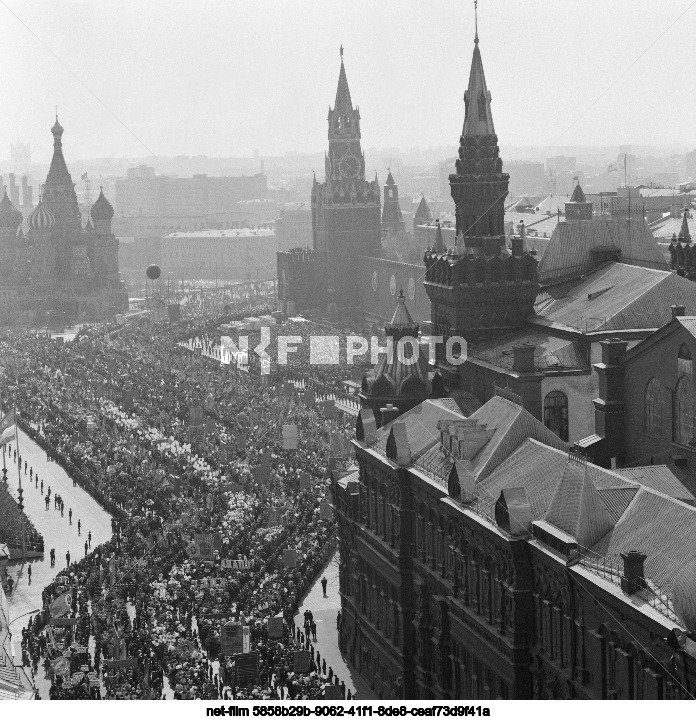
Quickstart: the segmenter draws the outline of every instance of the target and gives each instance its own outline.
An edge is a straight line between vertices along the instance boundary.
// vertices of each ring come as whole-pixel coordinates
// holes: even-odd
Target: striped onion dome
[[[696,561],[692,561],[683,567],[677,574],[672,587],[672,594],[673,606],[677,616],[687,630],[692,633],[696,632]]]
[[[0,228],[16,231],[17,227],[22,223],[23,219],[22,213],[16,209],[10,200],[5,189],[4,195],[0,201]]]
[[[30,229],[36,231],[48,231],[55,225],[55,219],[51,211],[46,206],[45,207],[40,199],[38,204],[28,217],[27,222]]]

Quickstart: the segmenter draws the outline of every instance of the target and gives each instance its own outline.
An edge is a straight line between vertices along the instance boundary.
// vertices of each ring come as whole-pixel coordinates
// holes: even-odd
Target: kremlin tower
[[[507,249],[504,228],[504,204],[508,191],[509,175],[503,172],[491,109],[492,96],[487,86],[476,32],[468,87],[464,95],[465,115],[455,173],[449,176],[451,192],[456,208],[456,246],[445,250],[440,228],[435,248],[427,250],[424,257],[426,269],[425,288],[431,302],[432,333],[446,337],[459,335],[471,341],[521,327],[532,312],[538,289],[536,259],[519,247],[514,254]]]

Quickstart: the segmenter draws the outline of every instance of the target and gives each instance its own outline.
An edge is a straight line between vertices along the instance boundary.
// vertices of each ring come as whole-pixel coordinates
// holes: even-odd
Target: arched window
[[[696,438],[696,398],[694,392],[693,384],[688,376],[682,375],[677,384],[675,396],[673,439],[675,442],[684,445],[690,445]]]
[[[692,355],[689,348],[686,344],[682,344],[679,349],[678,356],[678,376],[685,375],[691,380],[693,379],[692,372]]]
[[[656,378],[652,378],[648,383],[646,388],[644,400],[644,432],[649,435],[661,436],[663,431],[663,399],[664,395],[661,383]]]
[[[568,415],[568,400],[566,395],[561,391],[556,390],[549,393],[544,400],[544,424],[560,438],[564,441],[568,441],[569,436]]]

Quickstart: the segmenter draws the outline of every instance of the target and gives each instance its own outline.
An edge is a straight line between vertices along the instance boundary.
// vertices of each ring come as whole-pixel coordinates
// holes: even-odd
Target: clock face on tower
[[[357,177],[360,171],[360,161],[355,156],[350,153],[345,154],[339,162],[339,171],[344,178],[353,178]]]

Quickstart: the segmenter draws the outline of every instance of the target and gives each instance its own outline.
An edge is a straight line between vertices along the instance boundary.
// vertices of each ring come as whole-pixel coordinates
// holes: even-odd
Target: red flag
[[[50,617],[57,618],[67,615],[71,612],[72,598],[72,592],[69,591],[57,597],[52,603],[49,610]]]

